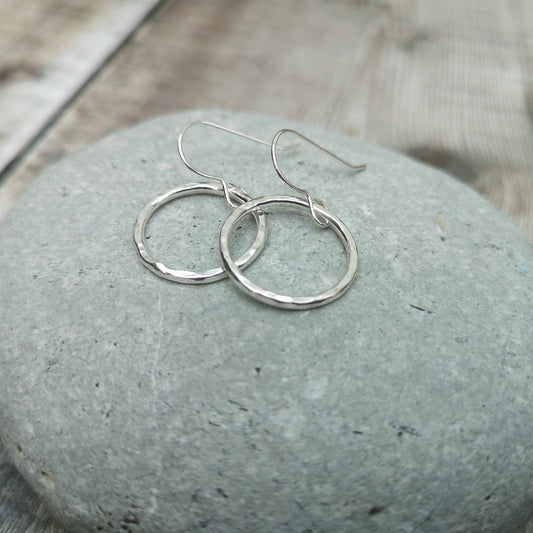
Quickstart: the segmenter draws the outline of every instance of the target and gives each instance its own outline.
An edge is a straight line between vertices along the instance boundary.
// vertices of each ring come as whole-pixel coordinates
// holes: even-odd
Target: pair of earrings
[[[286,133],[292,133],[346,165],[357,171],[365,169],[367,165],[352,165],[295,130],[283,129],[276,133],[271,143],[262,140],[208,121],[193,121],[186,125],[179,134],[177,144],[180,157],[185,165],[195,173],[214,182],[190,183],[175,187],[151,200],[139,213],[134,228],[134,242],[143,265],[157,275],[172,281],[189,284],[201,284],[214,282],[229,276],[244,291],[257,300],[276,307],[290,309],[308,309],[324,305],[333,301],[341,296],[353,282],[357,268],[358,254],[354,239],[348,228],[337,216],[330,212],[322,201],[311,196],[309,192],[292,184],[280,170],[276,151],[294,148],[299,145],[285,146],[278,146],[281,136]],[[324,228],[330,228],[337,234],[347,252],[347,263],[344,275],[334,286],[317,294],[309,296],[293,296],[281,294],[260,287],[245,276],[243,271],[263,250],[266,239],[266,217],[262,208],[272,204],[286,206],[294,206],[309,211],[315,223]],[[219,240],[219,249],[223,266],[202,272],[195,272],[170,268],[152,256],[148,249],[145,234],[145,226],[153,213],[166,204],[178,198],[196,194],[209,194],[223,197],[233,210],[221,228]],[[207,174],[194,168],[185,156],[183,148],[183,136],[189,128],[199,124],[212,127],[270,146],[273,166],[282,181],[303,196],[265,196],[253,199],[241,187],[227,182],[220,177]],[[233,229],[247,214],[253,214],[257,227],[257,233],[254,241],[248,250],[236,260],[230,255],[229,240]]]

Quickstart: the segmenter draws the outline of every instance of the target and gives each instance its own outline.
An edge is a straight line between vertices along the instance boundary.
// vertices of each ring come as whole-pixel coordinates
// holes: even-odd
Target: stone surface
[[[32,486],[72,531],[171,532],[201,530],[222,532],[516,532],[533,513],[533,434],[532,248],[523,235],[486,201],[451,178],[406,158],[347,137],[280,119],[210,110],[166,116],[109,137],[54,166],[36,181],[0,227],[0,365],[0,432],[11,457]],[[356,282],[341,299],[323,308],[299,312],[278,310],[250,300],[228,280],[201,286],[180,285],[158,278],[142,266],[132,244],[132,230],[137,213],[152,197],[178,184],[202,180],[182,166],[175,149],[176,131],[192,118],[210,119],[268,139],[281,127],[295,127],[355,163],[366,162],[369,170],[355,175],[306,147],[283,155],[288,175],[321,199],[351,228],[361,253]],[[304,213],[281,210],[269,213],[269,241],[263,255],[246,271],[253,280],[279,290],[307,292],[333,282],[343,269],[343,248],[331,231],[317,228]],[[194,196],[166,205],[148,227],[151,249],[176,268],[206,269],[217,264],[217,232],[229,211],[220,197]],[[288,193],[270,167],[268,148],[223,133],[198,129],[185,141],[190,160],[204,171],[225,175],[253,196]],[[245,248],[255,229],[252,221],[234,232],[235,246]]]

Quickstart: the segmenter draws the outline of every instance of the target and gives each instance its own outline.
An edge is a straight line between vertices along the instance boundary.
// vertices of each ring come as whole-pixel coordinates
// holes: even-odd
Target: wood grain
[[[37,2],[22,2],[15,0],[3,0],[0,5],[0,97],[0,172],[6,168],[43,130],[123,41],[154,6],[159,0],[115,0],[111,2],[100,0],[88,2],[84,0],[59,1],[53,0],[41,0]]]

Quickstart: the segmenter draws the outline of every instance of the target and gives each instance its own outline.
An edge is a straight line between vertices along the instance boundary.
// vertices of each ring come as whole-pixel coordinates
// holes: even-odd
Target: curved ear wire
[[[256,142],[267,146],[271,146],[271,143],[243,133],[209,121],[197,120],[198,121],[193,121],[185,125],[178,135],[177,146],[180,157],[185,165],[191,170],[201,176],[217,181],[222,185],[226,201],[231,207],[235,208],[239,206],[232,200],[228,189],[229,185],[222,177],[208,174],[201,171],[193,167],[184,154],[183,145],[183,138],[186,131],[191,127],[195,125],[204,125],[219,129],[236,135]],[[280,151],[294,148],[298,146],[298,144],[287,146],[279,146]]]
[[[306,196],[311,214],[314,221],[321,227],[327,227],[330,225],[327,220],[319,218],[315,209],[315,203],[325,207],[325,204],[320,200],[312,197],[308,191],[293,184],[283,174],[279,166],[277,158],[277,149],[280,149],[278,142],[281,136],[286,133],[293,133],[330,156],[349,167],[357,171],[361,171],[366,169],[366,165],[353,165],[302,134],[292,129],[282,129],[275,134],[271,144],[271,156],[274,168],[282,181],[287,185],[298,192]]]

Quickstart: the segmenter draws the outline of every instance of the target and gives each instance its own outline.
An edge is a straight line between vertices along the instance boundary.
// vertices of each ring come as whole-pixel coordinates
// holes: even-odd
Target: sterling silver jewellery
[[[252,199],[249,195],[239,187],[229,184],[224,187],[220,184],[202,183],[188,183],[169,190],[149,202],[139,213],[134,229],[134,242],[137,248],[139,256],[145,267],[157,275],[166,279],[177,282],[191,284],[203,284],[217,281],[228,276],[222,267],[218,267],[202,272],[196,272],[171,268],[154,258],[148,250],[145,234],[145,226],[153,213],[167,203],[181,197],[197,194],[210,194],[220,196],[227,196],[231,202],[238,201],[237,205],[241,204]],[[266,218],[262,212],[253,212],[257,227],[257,232],[255,240],[251,246],[236,262],[242,269],[253,261],[263,249],[266,237]]]
[[[334,286],[327,290],[311,296],[293,296],[280,294],[260,287],[247,278],[243,273],[237,261],[232,260],[229,250],[229,240],[231,232],[237,223],[245,216],[250,213],[255,214],[257,209],[273,204],[289,206],[295,206],[305,209],[311,209],[306,199],[292,196],[266,196],[246,202],[231,213],[223,226],[220,235],[220,251],[225,269],[240,288],[255,299],[276,307],[291,309],[307,309],[321,306],[331,302],[340,297],[348,289],[355,277],[358,257],[356,244],[349,230],[341,220],[323,206],[319,205],[314,205],[314,212],[320,216],[325,223],[335,231],[345,248],[348,258],[345,275]]]
[[[183,139],[187,130],[194,125],[204,125],[216,128],[251,140],[269,146],[271,143],[238,132],[214,123],[203,121],[193,121],[185,126],[179,134],[177,144],[179,155],[185,165],[197,174],[215,181],[215,183],[189,183],[170,189],[152,200],[142,209],[137,218],[134,229],[133,240],[143,265],[155,274],[171,281],[189,284],[201,284],[212,283],[228,276],[223,268],[219,267],[202,272],[197,272],[172,268],[154,258],[150,252],[146,241],[145,228],[148,221],[153,214],[167,203],[182,197],[198,194],[207,194],[223,196],[230,207],[234,208],[252,199],[243,189],[236,185],[226,182],[223,178],[207,174],[193,167],[186,157],[183,148]],[[263,249],[266,237],[266,219],[263,213],[258,211],[253,214],[257,225],[257,232],[255,240],[251,246],[236,262],[242,269],[250,264]],[[292,147],[279,147],[283,150]]]
[[[229,216],[221,229],[219,245],[224,267],[232,279],[237,283],[238,287],[255,299],[272,306],[288,309],[308,309],[325,305],[340,297],[348,288],[354,280],[357,268],[358,258],[356,243],[351,233],[344,223],[336,216],[330,212],[321,200],[311,197],[308,191],[295,186],[282,173],[277,160],[277,145],[280,138],[284,133],[293,133],[348,166],[356,170],[363,170],[366,165],[359,165],[355,166],[350,164],[298,132],[293,130],[283,129],[276,133],[271,145],[271,154],[273,165],[280,179],[290,187],[305,196],[305,198],[290,196],[266,196],[249,201],[234,210]],[[272,204],[298,207],[309,211],[313,219],[320,227],[333,229],[343,244],[347,255],[347,264],[344,276],[332,287],[317,294],[306,296],[293,296],[280,294],[260,287],[245,276],[237,262],[232,259],[229,249],[230,234],[237,223],[247,214],[256,213],[258,209]]]
[[[271,143],[207,121],[195,121],[186,125],[181,131],[178,137],[178,152],[184,164],[191,170],[201,176],[215,181],[215,183],[190,183],[172,188],[149,202],[139,213],[134,229],[134,242],[143,265],[157,275],[166,279],[182,283],[195,284],[211,283],[229,275],[239,288],[254,299],[275,307],[287,309],[308,309],[325,305],[335,300],[344,294],[354,280],[358,262],[358,254],[355,241],[347,226],[318,199],[311,196],[309,192],[292,184],[282,172],[278,163],[277,151],[291,149],[299,145],[279,146],[279,140],[284,133],[292,133],[349,167],[357,171],[363,170],[367,165],[353,165],[296,131],[288,129],[282,129],[276,133]],[[243,269],[256,259],[264,248],[267,234],[264,208],[272,205],[289,206],[308,211],[315,223],[323,228],[331,229],[338,236],[344,247],[347,257],[345,272],[339,281],[330,288],[316,294],[300,296],[294,296],[277,293],[259,286],[244,275]],[[227,203],[233,210],[222,226],[219,238],[219,249],[223,266],[211,269],[204,272],[195,272],[171,268],[154,258],[148,250],[145,234],[145,228],[149,219],[160,207],[178,198],[195,194],[210,194],[224,197]],[[186,131],[192,126],[198,124],[209,126],[270,146],[273,166],[282,181],[303,196],[265,196],[253,199],[239,186],[226,182],[222,177],[206,174],[193,167],[185,156],[183,148],[183,138]],[[249,214],[255,218],[257,233],[254,241],[248,250],[238,259],[233,259],[230,253],[230,236],[236,225]]]

